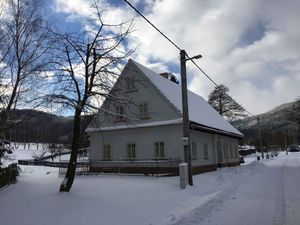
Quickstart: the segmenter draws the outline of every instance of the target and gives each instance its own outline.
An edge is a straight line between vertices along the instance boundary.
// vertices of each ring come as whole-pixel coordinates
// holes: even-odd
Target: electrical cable
[[[166,39],[175,47],[180,51],[182,50],[177,44],[168,37],[159,29],[149,20],[136,8],[129,2],[126,0],[122,0],[126,3],[138,14],[147,22],[157,31]],[[187,60],[191,60],[192,63],[208,78],[216,87],[220,87],[203,69],[191,58],[189,57],[187,53],[186,52]],[[243,107],[244,109],[249,115],[253,116],[255,115],[251,113]],[[232,101],[235,101],[229,94],[225,93]]]

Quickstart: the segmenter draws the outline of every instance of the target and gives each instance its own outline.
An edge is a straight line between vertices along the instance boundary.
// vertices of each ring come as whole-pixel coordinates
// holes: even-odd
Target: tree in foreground
[[[109,92],[112,86],[119,75],[122,67],[132,51],[127,51],[124,42],[128,37],[132,29],[132,20],[116,24],[107,24],[102,18],[103,13],[100,9],[100,1],[92,1],[90,10],[91,14],[89,21],[85,21],[85,27],[83,31],[75,33],[55,33],[57,45],[53,47],[57,54],[56,60],[53,63],[55,69],[51,78],[51,85],[45,90],[49,92],[42,99],[50,104],[55,104],[65,108],[63,110],[70,110],[74,113],[73,132],[70,161],[69,162],[66,175],[60,187],[60,192],[69,192],[73,184],[76,168],[78,151],[80,147],[81,123],[81,116],[85,113],[89,113],[99,110],[100,106],[104,99],[110,98],[115,99]]]
[[[243,118],[246,117],[246,112],[244,108],[233,99],[229,96],[229,88],[222,84],[217,87],[209,94],[208,98],[208,102],[215,110],[219,112],[220,115],[224,117],[230,121]]]
[[[0,125],[1,133],[5,130],[8,125],[8,118],[10,110],[27,102],[28,103],[36,88],[39,81],[43,80],[42,74],[47,64],[47,54],[50,46],[49,31],[46,27],[46,24],[42,16],[40,1],[36,0],[7,0],[2,2],[0,12]]]

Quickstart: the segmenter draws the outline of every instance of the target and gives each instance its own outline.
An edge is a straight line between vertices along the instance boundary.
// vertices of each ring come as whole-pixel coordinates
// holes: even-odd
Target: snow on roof
[[[235,134],[239,136],[243,136],[243,134],[236,129],[217,112],[212,106],[207,103],[207,101],[200,96],[188,90],[189,119],[191,121],[204,126],[224,131]],[[182,107],[181,86],[173,82],[172,82],[151,70],[144,66],[133,60],[131,60],[143,73],[162,93],[181,113],[182,111]]]
[[[112,130],[128,129],[135,128],[140,128],[157,126],[161,126],[174,124],[178,124],[182,123],[182,118],[180,118],[178,119],[169,120],[163,121],[159,121],[146,123],[138,124],[127,124],[116,126],[91,128],[87,128],[86,131],[87,132],[105,131]]]

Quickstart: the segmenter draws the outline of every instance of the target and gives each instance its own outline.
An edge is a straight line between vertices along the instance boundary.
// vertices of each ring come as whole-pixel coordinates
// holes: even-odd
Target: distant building
[[[114,161],[120,161],[137,162],[141,161],[148,162],[155,160],[160,162],[184,159],[182,139],[183,130],[182,126],[181,87],[177,84],[130,59],[112,89],[111,94],[118,98],[118,103],[111,101],[105,101],[101,108],[88,127],[86,131],[90,136],[90,159],[92,171],[100,171],[107,167],[113,167]],[[188,95],[191,138],[190,143],[192,155],[192,163],[193,173],[197,173],[214,170],[219,166],[234,166],[239,165],[238,142],[244,135],[224,119],[201,97],[190,91]],[[126,170],[127,164],[119,164],[123,171],[147,173],[155,168],[142,169],[143,163],[134,169]],[[166,163],[160,169],[161,174],[169,171]]]

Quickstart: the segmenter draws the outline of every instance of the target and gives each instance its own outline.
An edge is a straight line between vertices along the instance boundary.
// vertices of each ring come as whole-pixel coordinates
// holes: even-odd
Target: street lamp
[[[182,98],[182,103],[183,123],[183,137],[182,139],[184,143],[183,142],[184,152],[184,158],[185,162],[188,164],[188,181],[190,186],[194,185],[193,184],[192,171],[191,157],[190,138],[189,123],[188,102],[187,86],[186,69],[186,62],[190,60],[197,59],[201,58],[202,56],[201,55],[197,55],[191,58],[186,58],[186,54],[185,50],[181,50],[180,53],[180,60],[181,78]]]

